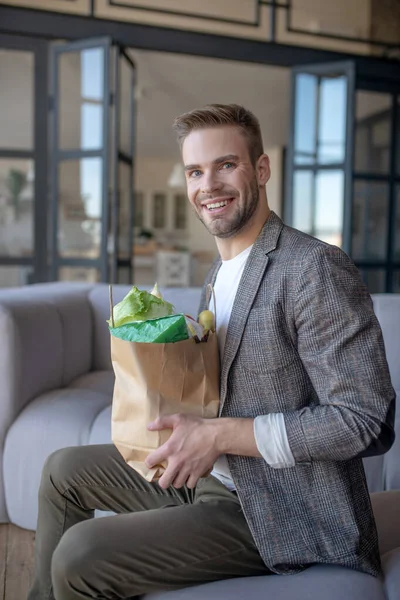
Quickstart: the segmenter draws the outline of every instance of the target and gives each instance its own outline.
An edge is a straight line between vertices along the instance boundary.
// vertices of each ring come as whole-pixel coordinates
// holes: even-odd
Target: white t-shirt
[[[233,305],[246,262],[250,253],[252,246],[249,247],[232,259],[223,261],[217,275],[214,287],[216,302],[215,312],[218,341],[221,360],[224,352],[225,343],[227,330]],[[214,468],[211,474],[217,478],[231,490],[235,490],[235,486],[232,479],[226,457],[226,455],[221,455],[214,464]],[[212,300],[210,300],[210,309],[213,308]]]
[[[237,291],[247,260],[252,249],[252,245],[232,259],[223,261],[217,275],[214,287],[216,304],[214,308],[212,296],[208,307],[215,312],[218,339],[221,362],[224,352],[227,331],[232,310]],[[269,465],[274,468],[278,468],[294,466],[294,459],[288,443],[283,414],[279,413],[272,413],[256,417],[254,423],[254,432],[256,444],[260,453]],[[226,455],[221,455],[215,463],[211,474],[218,479],[231,491],[236,489],[232,479]]]

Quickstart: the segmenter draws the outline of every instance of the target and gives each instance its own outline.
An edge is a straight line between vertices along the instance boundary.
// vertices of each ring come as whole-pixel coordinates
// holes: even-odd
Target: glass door
[[[46,210],[47,194],[45,174],[47,155],[47,83],[46,79],[47,49],[46,43],[39,40],[6,36],[0,36],[0,234],[0,287],[15,287],[46,280]]]
[[[134,195],[135,66],[126,50],[112,44],[110,38],[87,40],[65,44],[55,44],[52,48],[52,145],[51,156],[52,256],[51,279],[76,281],[126,283],[132,283],[132,267]]]
[[[108,280],[108,269],[109,193],[110,180],[109,171],[110,136],[109,125],[110,103],[110,55],[111,41],[107,39],[95,39],[65,44],[55,44],[51,49],[52,66],[51,71],[51,110],[52,121],[51,168],[52,246],[51,280],[62,280],[95,282]]]
[[[352,185],[351,168],[354,91],[354,66],[351,61],[330,64],[312,65],[294,69],[292,85],[292,113],[291,136],[288,151],[288,172],[286,206],[286,221],[296,228],[332,244],[339,246],[348,251],[350,243],[350,213],[348,208],[351,204]]]

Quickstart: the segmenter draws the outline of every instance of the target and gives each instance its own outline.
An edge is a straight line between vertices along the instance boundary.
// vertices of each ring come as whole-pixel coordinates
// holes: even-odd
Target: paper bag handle
[[[110,315],[111,323],[113,328],[115,327],[114,316],[113,294],[112,290],[112,286],[110,283],[109,288],[109,293],[110,311]]]
[[[214,316],[215,330],[217,330],[217,324],[216,320],[217,316],[216,309],[216,300],[215,291],[213,286],[210,282],[207,286],[206,291],[206,305],[209,307],[210,300],[212,295],[213,300]]]

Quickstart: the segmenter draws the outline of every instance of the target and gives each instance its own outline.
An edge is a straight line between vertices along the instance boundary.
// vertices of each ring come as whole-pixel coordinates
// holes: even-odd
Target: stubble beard
[[[249,223],[257,209],[259,202],[259,190],[257,181],[255,178],[250,184],[250,188],[247,195],[247,201],[242,205],[239,204],[235,213],[230,219],[222,216],[214,219],[210,222],[206,222],[200,215],[196,208],[192,207],[198,218],[203,224],[209,233],[215,237],[223,239],[229,238],[234,236],[238,233]]]

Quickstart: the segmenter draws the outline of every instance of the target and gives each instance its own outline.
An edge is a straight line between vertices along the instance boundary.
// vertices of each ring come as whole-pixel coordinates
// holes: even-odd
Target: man
[[[150,429],[173,429],[169,440],[146,459],[149,467],[165,459],[169,465],[158,483],[148,483],[129,467],[111,445],[64,449],[50,456],[42,473],[36,546],[36,576],[29,600],[80,600],[84,598],[122,599],[157,590],[167,590],[236,576],[295,573],[314,563],[338,564],[379,576],[380,566],[377,538],[361,457],[385,452],[392,446],[395,395],[390,382],[381,333],[369,296],[353,263],[342,251],[284,225],[268,207],[265,186],[270,176],[269,158],[264,154],[258,119],[237,105],[212,105],[178,117],[175,123],[186,173],[188,197],[193,209],[216,241],[220,256],[206,280],[215,284],[218,334],[221,353],[221,418],[208,420],[173,414],[148,425]],[[92,520],[94,509],[113,510],[119,515]],[[204,293],[200,309],[206,308]]]

